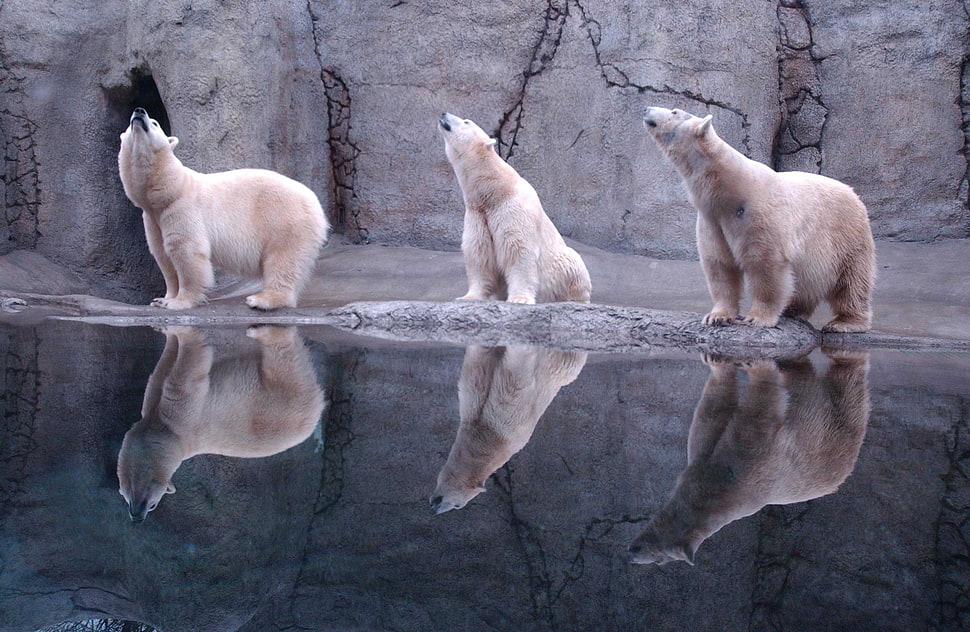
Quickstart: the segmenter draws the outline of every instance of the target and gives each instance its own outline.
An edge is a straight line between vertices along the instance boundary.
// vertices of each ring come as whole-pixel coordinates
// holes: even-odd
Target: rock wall
[[[102,283],[118,296],[150,295],[139,288],[161,282],[143,242],[139,214],[124,197],[115,162],[118,140],[133,106],[143,105],[181,138],[179,155],[190,167],[210,171],[242,166],[270,167],[305,182],[320,196],[338,230],[357,240],[455,250],[461,231],[461,198],[434,127],[438,112],[448,110],[473,119],[500,140],[499,150],[536,188],[560,231],[576,240],[613,251],[679,258],[694,257],[693,214],[676,174],[642,132],[639,112],[650,103],[713,115],[720,134],[748,155],[779,168],[821,172],[852,184],[869,206],[876,236],[906,241],[970,236],[967,153],[970,131],[968,3],[964,0],[841,2],[743,0],[729,5],[709,0],[596,3],[562,0],[481,3],[459,8],[442,0],[355,3],[285,0],[261,3],[194,2],[5,0],[0,5],[0,135],[3,139],[5,219],[0,225],[0,253],[31,248]]]

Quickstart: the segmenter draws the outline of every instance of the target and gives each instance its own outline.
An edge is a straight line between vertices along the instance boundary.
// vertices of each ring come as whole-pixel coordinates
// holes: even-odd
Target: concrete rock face
[[[669,258],[694,258],[693,214],[677,175],[643,133],[640,113],[647,104],[684,108],[698,115],[713,114],[718,132],[743,153],[780,169],[819,172],[851,184],[868,205],[876,237],[919,241],[970,236],[968,201],[968,9],[958,0],[883,3],[746,0],[732,4],[695,0],[675,5],[656,1],[589,4],[572,0],[490,2],[459,8],[445,2],[348,3],[284,0],[261,3],[107,1],[96,3],[8,0],[0,3],[0,130],[3,143],[5,216],[0,228],[0,253],[32,249],[103,285],[114,298],[147,299],[162,282],[145,246],[139,213],[124,196],[117,174],[118,139],[134,106],[144,106],[181,140],[178,154],[189,167],[208,172],[246,166],[276,169],[316,191],[336,228],[355,241],[456,250],[460,241],[463,202],[434,126],[439,111],[449,111],[474,120],[499,139],[499,151],[537,189],[548,213],[565,236],[607,250]]]

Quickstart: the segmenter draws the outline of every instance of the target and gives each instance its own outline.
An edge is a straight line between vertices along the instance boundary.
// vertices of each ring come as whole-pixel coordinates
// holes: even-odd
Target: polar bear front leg
[[[175,268],[164,249],[162,233],[157,221],[146,212],[143,212],[143,221],[146,234],[146,238],[150,251],[162,273],[166,284],[166,293],[164,298],[154,298],[150,305],[160,306],[160,301],[167,299],[173,299],[177,294],[179,289],[178,278]]]
[[[538,285],[538,270],[536,257],[526,253],[521,253],[507,273],[508,283],[508,303],[535,304]]]
[[[178,280],[178,291],[175,297],[156,299],[152,304],[169,309],[178,310],[191,308],[206,302],[205,290],[214,284],[214,274],[208,242],[200,235],[184,235],[176,233],[169,233],[164,236],[165,250],[176,271]]]
[[[507,281],[509,303],[535,304],[539,285],[538,255],[537,248],[532,244],[526,235],[513,234],[515,235],[503,235],[501,242],[497,243],[498,256]]]
[[[736,263],[720,228],[699,214],[697,224],[697,245],[703,271],[713,303],[712,309],[703,319],[703,324],[711,326],[728,324],[735,321],[739,313],[742,284],[742,271]]]
[[[486,225],[479,213],[466,211],[462,239],[462,249],[469,289],[466,294],[456,299],[463,301],[480,301],[487,300],[493,297],[501,285],[498,273],[494,245]]]

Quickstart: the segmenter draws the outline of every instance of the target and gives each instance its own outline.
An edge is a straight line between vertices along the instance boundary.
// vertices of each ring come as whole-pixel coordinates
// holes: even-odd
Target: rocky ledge
[[[622,352],[670,349],[744,357],[782,358],[802,355],[817,347],[838,348],[884,348],[949,351],[970,351],[970,341],[904,336],[874,331],[863,334],[824,334],[802,320],[783,319],[777,327],[763,329],[737,325],[714,327],[702,325],[700,313],[578,303],[553,303],[528,306],[494,302],[361,301],[334,308],[298,308],[259,313],[240,305],[213,304],[176,312],[148,306],[135,306],[85,295],[57,296],[0,291],[0,321],[12,324],[34,324],[48,317],[119,326],[243,326],[253,324],[324,325],[357,335],[399,341],[489,345],[522,344],[543,346],[557,349],[602,352]]]

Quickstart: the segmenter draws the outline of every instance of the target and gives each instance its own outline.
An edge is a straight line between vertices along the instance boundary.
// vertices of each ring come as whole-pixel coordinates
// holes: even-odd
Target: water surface
[[[970,386],[970,356],[889,352],[815,353],[805,359],[780,363],[678,354],[583,354],[524,347],[492,348],[397,344],[347,336],[325,329],[147,329],[52,323],[33,328],[1,329],[4,387],[0,449],[0,630],[35,631],[67,621],[110,619],[138,621],[167,632],[222,630],[696,630],[803,629],[958,630],[970,626]]]

